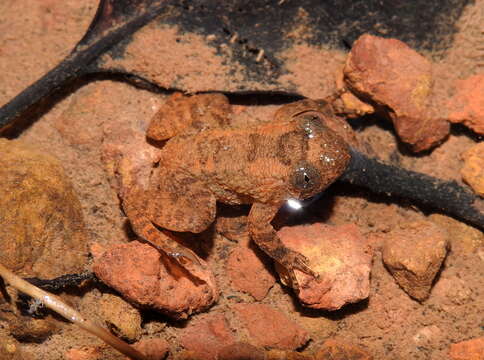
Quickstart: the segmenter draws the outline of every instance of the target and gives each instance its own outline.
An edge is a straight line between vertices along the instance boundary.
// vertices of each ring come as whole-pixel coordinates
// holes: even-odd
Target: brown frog
[[[145,189],[133,183],[123,197],[123,207],[137,235],[149,242],[180,264],[184,269],[193,274],[200,263],[196,255],[178,243],[170,232],[163,230],[198,233],[208,228],[216,217],[216,201],[228,204],[252,204],[248,218],[248,227],[251,237],[264,252],[287,269],[296,287],[294,268],[316,277],[303,255],[285,247],[278,237],[271,223],[279,209],[288,199],[305,199],[322,191],[342,174],[350,159],[349,149],[344,140],[325,125],[325,117],[314,101],[304,100],[280,107],[272,121],[255,126],[240,128],[230,126],[230,106],[226,97],[220,94],[206,94],[189,97],[172,97],[153,119],[147,133],[148,138],[157,141],[167,140],[160,151],[158,165],[154,170]]]

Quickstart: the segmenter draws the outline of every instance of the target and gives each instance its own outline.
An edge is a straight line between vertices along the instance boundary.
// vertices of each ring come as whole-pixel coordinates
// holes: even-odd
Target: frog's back
[[[215,195],[219,201],[233,204],[259,202],[270,202],[273,197],[279,198],[285,190],[285,181],[288,172],[287,165],[282,163],[278,157],[281,144],[292,128],[286,124],[273,124],[269,123],[258,126],[244,129],[239,128],[207,130],[203,132],[178,136],[170,139],[162,150],[161,166],[177,167],[181,171],[185,171],[202,180]]]
[[[310,111],[292,116],[280,117],[271,122],[248,128],[228,128],[207,130],[175,137],[168,142],[163,150],[161,165],[184,172],[204,183],[212,192],[218,200],[229,204],[250,203],[256,202],[278,204],[289,198],[307,198],[323,190],[342,174],[350,158],[347,145],[341,137],[324,125],[323,113]]]

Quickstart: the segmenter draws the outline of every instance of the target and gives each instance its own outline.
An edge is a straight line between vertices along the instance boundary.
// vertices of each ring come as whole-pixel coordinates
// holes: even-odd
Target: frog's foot
[[[291,285],[297,292],[299,289],[299,285],[295,271],[298,270],[302,272],[315,278],[319,277],[318,273],[313,271],[308,264],[309,262],[305,256],[300,253],[284,247],[276,250],[274,255],[274,259],[285,268],[290,279]]]
[[[195,267],[205,268],[201,260],[193,251],[188,248],[184,247],[176,242],[171,238],[169,242],[163,239],[162,243],[160,240],[164,234],[160,233],[161,236],[157,236],[156,238],[151,237],[148,242],[166,255],[177,263],[182,267],[189,271]]]
[[[287,270],[293,288],[298,291],[299,287],[295,272],[296,269],[310,276],[317,278],[317,274],[310,268],[308,259],[300,253],[288,248],[283,244],[270,223],[279,209],[279,204],[274,205],[268,204],[255,203],[252,207],[248,219],[248,227],[252,238],[263,251]]]
[[[189,274],[203,281],[205,280],[199,276],[207,271],[203,261],[191,250],[177,242],[173,237],[159,230],[146,218],[142,217],[139,217],[135,219],[131,219],[131,224],[134,230],[141,238],[166,255],[175,262]]]
[[[204,261],[197,256],[193,251],[177,243],[174,247],[172,243],[168,244],[165,242],[162,246],[158,246],[155,244],[159,244],[159,237],[156,242],[152,240],[148,242],[161,251],[173,262],[180,268],[184,270],[187,276],[194,278],[203,282],[207,282],[207,271],[209,271]],[[161,231],[159,235],[164,235]]]
[[[314,277],[318,277],[318,274],[313,271],[308,265],[309,261],[308,261],[307,257],[298,252],[292,250],[288,250],[289,252],[289,264],[284,264],[285,268],[295,269],[299,270],[305,273]]]
[[[203,267],[199,259],[192,251],[188,251],[188,249],[183,249],[185,250],[166,253],[169,256],[183,267],[187,267],[193,264]]]

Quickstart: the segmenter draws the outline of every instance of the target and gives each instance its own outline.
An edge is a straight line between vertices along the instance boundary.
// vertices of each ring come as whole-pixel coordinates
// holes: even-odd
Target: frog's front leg
[[[317,278],[316,272],[312,271],[308,264],[308,259],[303,255],[286,247],[281,241],[271,223],[282,204],[272,205],[268,204],[256,203],[253,204],[248,217],[248,227],[252,238],[263,251],[280,264],[286,268],[290,276],[293,286],[297,291],[298,285],[294,270],[296,269]]]

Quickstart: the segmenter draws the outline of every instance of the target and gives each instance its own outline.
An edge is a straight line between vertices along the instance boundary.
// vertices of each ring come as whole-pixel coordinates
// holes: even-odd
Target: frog
[[[190,249],[181,245],[174,234],[178,232],[200,233],[207,229],[216,219],[216,202],[232,205],[250,205],[247,226],[250,237],[264,253],[286,269],[294,289],[298,290],[295,270],[317,277],[305,256],[286,247],[281,241],[271,223],[282,206],[290,199],[307,199],[323,191],[343,173],[350,159],[350,148],[342,137],[326,125],[325,113],[320,111],[317,102],[305,99],[284,105],[277,110],[270,120],[247,126],[232,125],[233,114],[227,97],[222,94],[200,94],[189,96],[171,97],[152,119],[146,133],[147,140],[159,146],[155,164],[143,187],[133,181],[125,189],[122,205],[134,231],[137,235],[158,249],[190,274],[195,275],[199,268],[205,266],[198,256]]]

